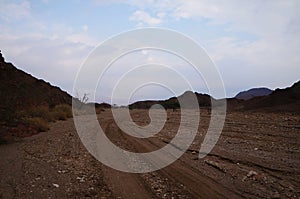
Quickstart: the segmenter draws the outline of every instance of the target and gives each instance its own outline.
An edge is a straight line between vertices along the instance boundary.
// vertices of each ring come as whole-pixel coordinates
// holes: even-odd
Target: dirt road
[[[154,172],[142,174],[131,174],[117,171],[105,166],[91,156],[79,141],[72,119],[52,124],[50,131],[25,139],[17,143],[5,145],[0,145],[1,160],[0,165],[0,198],[300,198],[300,122],[299,115],[284,114],[242,113],[233,112],[228,114],[222,135],[212,153],[203,159],[198,159],[198,151],[210,118],[208,111],[203,111],[198,135],[189,150],[177,161],[165,168]],[[99,115],[99,122],[105,130],[108,137],[117,145],[128,150],[141,152],[154,150],[167,144],[176,133],[180,119],[179,112],[168,112],[168,120],[162,131],[150,139],[137,139],[124,134],[113,121],[110,111],[106,110]],[[132,116],[135,122],[141,125],[145,125],[149,122],[148,113],[144,110],[132,110]]]

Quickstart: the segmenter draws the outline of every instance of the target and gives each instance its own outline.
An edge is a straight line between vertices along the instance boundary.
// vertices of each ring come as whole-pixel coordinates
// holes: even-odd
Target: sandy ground
[[[177,161],[165,168],[154,172],[142,174],[131,174],[117,171],[103,165],[88,153],[79,140],[72,119],[58,122],[52,124],[50,131],[24,139],[20,142],[6,145],[0,145],[0,198],[300,198],[300,119],[299,115],[288,114],[236,112],[228,113],[225,126],[219,141],[211,153],[203,159],[198,159],[198,150],[205,134],[210,117],[208,111],[204,110],[201,113],[201,119],[198,136],[187,152]],[[140,152],[151,151],[166,145],[176,133],[180,119],[180,112],[169,111],[167,123],[161,132],[150,139],[137,139],[124,134],[113,121],[110,111],[106,110],[99,115],[99,120],[108,137],[117,145],[127,150]],[[148,113],[144,110],[132,110],[132,116],[137,124],[144,125],[149,123]]]

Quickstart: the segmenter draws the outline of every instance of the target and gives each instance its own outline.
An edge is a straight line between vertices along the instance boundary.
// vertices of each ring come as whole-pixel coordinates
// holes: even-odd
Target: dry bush
[[[28,124],[33,126],[36,127],[39,132],[44,132],[49,130],[49,126],[47,121],[46,120],[42,118],[35,117],[33,118],[26,118],[25,120]]]
[[[49,122],[50,122],[54,121],[52,116],[50,112],[48,107],[44,106],[41,106],[33,108],[28,111],[24,113],[23,117],[28,118],[41,118]]]
[[[53,110],[51,113],[53,119],[56,120],[66,120],[67,118],[67,117],[66,113],[61,110]]]
[[[54,122],[57,120],[65,120],[70,117],[72,117],[72,110],[70,106],[68,105],[63,104],[55,106],[51,111],[47,106],[41,106],[30,109],[31,110],[21,112],[20,115],[25,124],[35,127],[40,132],[46,131],[49,130],[49,126],[48,122]]]
[[[56,112],[61,112],[59,113],[63,112],[64,113],[66,118],[71,118],[73,116],[72,111],[72,109],[70,105],[65,104],[62,104],[55,106],[53,110],[51,111]]]
[[[72,113],[72,109],[70,105],[65,104],[61,104],[56,106],[51,110],[51,114],[54,120],[66,120],[67,118],[71,118],[73,116]]]

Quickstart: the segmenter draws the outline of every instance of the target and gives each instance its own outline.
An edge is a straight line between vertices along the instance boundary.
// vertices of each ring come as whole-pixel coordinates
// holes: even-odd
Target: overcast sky
[[[158,27],[172,29],[180,32],[192,38],[206,49],[207,53],[215,63],[223,79],[227,97],[232,97],[240,91],[255,87],[268,87],[272,89],[288,87],[300,79],[300,0],[255,0],[251,1],[231,0],[226,1],[202,0],[135,0],[123,1],[119,0],[65,1],[44,0],[40,1],[8,0],[1,0],[0,11],[0,48],[7,61],[11,62],[21,69],[37,77],[45,80],[73,94],[73,82],[80,66],[92,50],[101,42],[119,33],[136,28],[147,27]],[[175,68],[179,66],[189,68],[176,58],[154,52],[144,52],[135,55],[135,59],[125,58],[122,63],[135,64],[132,60],[139,60],[139,64],[149,61],[161,62]],[[154,86],[136,94],[133,101],[140,99],[156,99],[170,97],[172,94]],[[202,93],[208,92],[203,81],[192,75],[193,73],[186,72],[187,78],[196,85],[199,80],[199,85],[195,87],[195,91]],[[110,97],[108,89],[95,97],[99,102],[108,101]],[[142,73],[131,77],[133,81],[135,77],[141,78],[148,73]],[[107,88],[112,87],[107,79]],[[118,72],[117,63],[114,67]],[[124,102],[120,98],[120,103]]]

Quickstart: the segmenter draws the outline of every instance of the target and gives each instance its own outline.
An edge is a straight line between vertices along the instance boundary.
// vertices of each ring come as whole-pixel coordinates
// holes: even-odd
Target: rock
[[[59,185],[54,183],[53,182],[53,186],[57,188],[59,188]]]
[[[242,179],[243,183],[247,178],[247,176],[244,176]]]
[[[256,178],[258,175],[258,173],[256,171],[250,170],[247,175],[243,177],[242,181],[244,181],[248,178],[252,178],[256,180]]]
[[[204,160],[205,163],[219,170],[224,173],[226,173],[225,169],[220,166],[217,162],[206,160]]]
[[[250,178],[257,175],[259,174],[255,171],[251,170],[250,170],[247,175],[248,178]]]
[[[85,182],[84,177],[78,177],[76,179],[80,181],[78,182]]]

